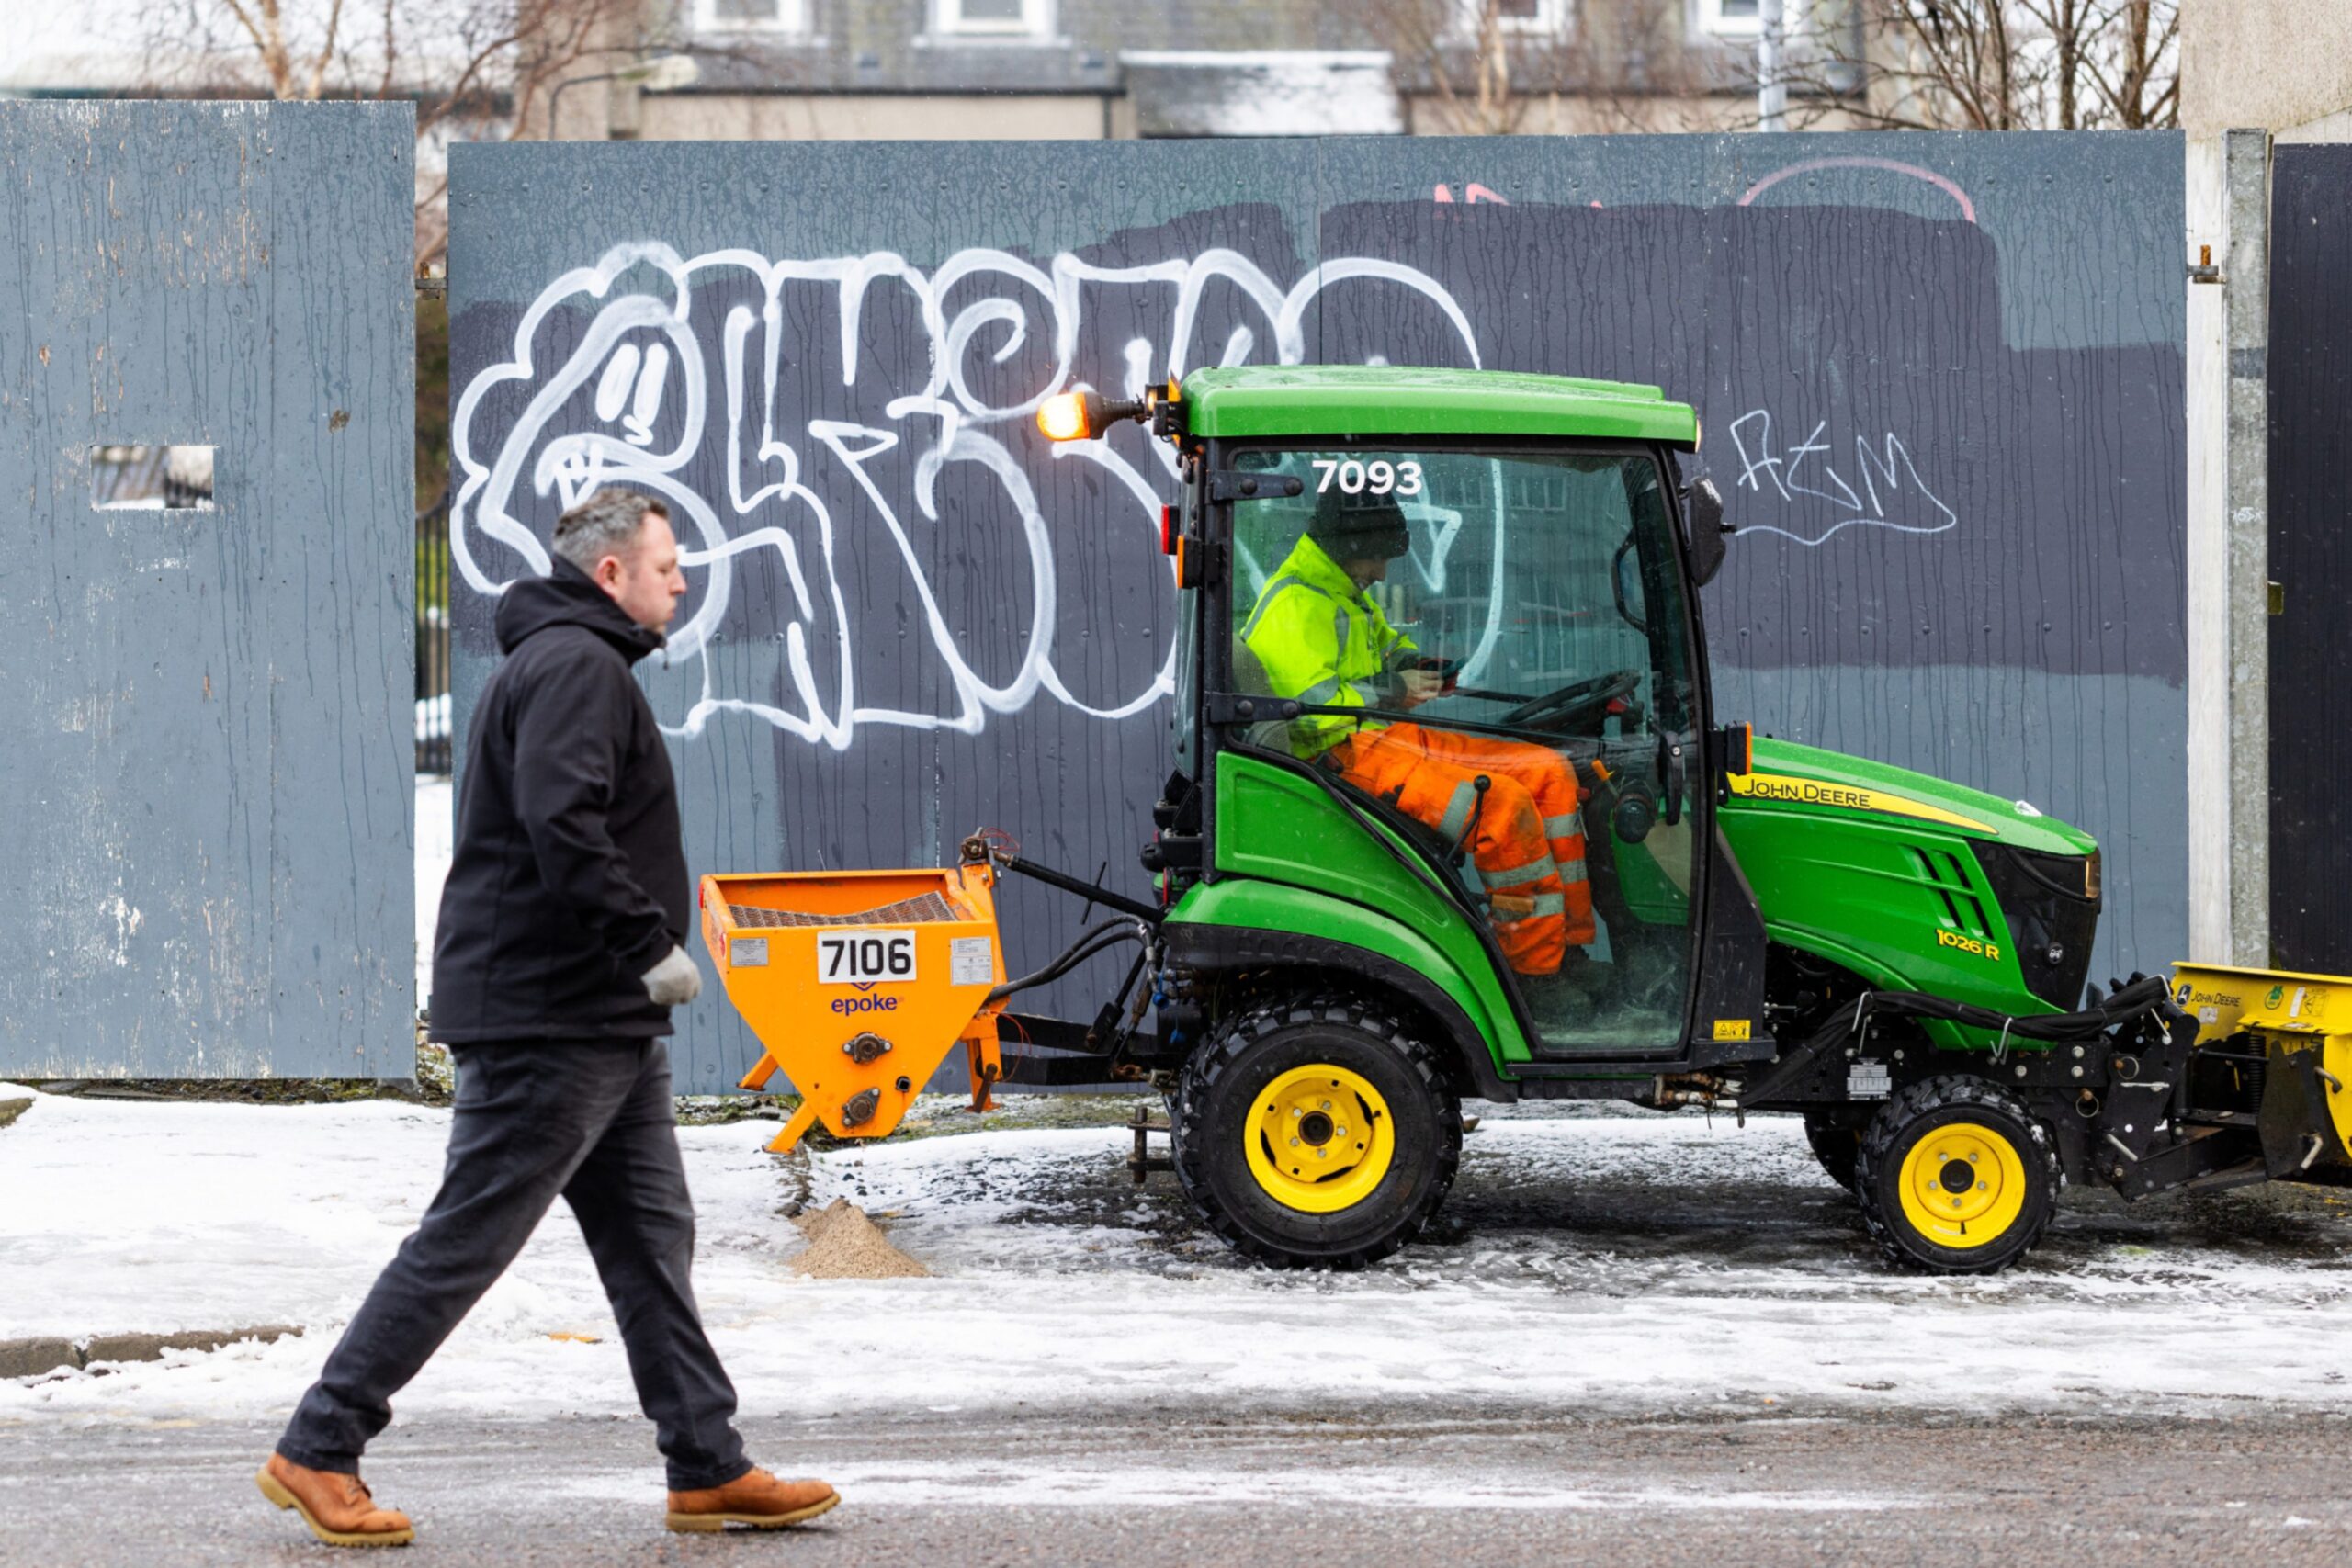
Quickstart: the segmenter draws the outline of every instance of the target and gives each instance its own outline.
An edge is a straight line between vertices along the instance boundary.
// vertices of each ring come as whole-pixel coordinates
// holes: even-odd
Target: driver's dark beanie
[[[1410,546],[1407,516],[1392,497],[1367,495],[1350,496],[1333,487],[1319,494],[1307,531],[1333,559],[1392,559],[1406,554]]]

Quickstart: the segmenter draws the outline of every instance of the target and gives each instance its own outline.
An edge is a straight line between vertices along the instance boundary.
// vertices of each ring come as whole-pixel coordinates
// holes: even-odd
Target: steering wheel
[[[1564,685],[1507,712],[1496,722],[1504,726],[1528,726],[1542,718],[1562,725],[1589,709],[1599,707],[1631,694],[1640,686],[1642,671],[1626,670],[1590,677]]]

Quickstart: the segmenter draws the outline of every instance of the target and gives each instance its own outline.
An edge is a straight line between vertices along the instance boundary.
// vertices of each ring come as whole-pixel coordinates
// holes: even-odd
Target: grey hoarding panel
[[[0,838],[0,1072],[21,1077],[407,1076],[413,1069],[413,482],[412,112],[404,106],[0,103],[0,474],[8,569],[0,577],[12,732],[0,761],[13,829]],[[214,455],[209,509],[95,505],[92,448],[120,444],[209,446]]]
[[[974,826],[1005,827],[1036,857],[1137,890],[1148,807],[1166,772],[1172,592],[1152,540],[1167,468],[1138,429],[1087,448],[1048,452],[1025,412],[1065,378],[1113,389],[1228,358],[1476,365],[1657,381],[1701,409],[1703,457],[1747,531],[1706,601],[1723,710],[1771,732],[1928,769],[2078,821],[2107,844],[2111,894],[2099,970],[2165,963],[2185,942],[2181,155],[2176,137],[2018,134],[1062,144],[796,144],[457,149],[453,218],[453,386],[460,474],[459,723],[493,660],[487,623],[496,585],[535,567],[563,498],[613,478],[667,494],[696,557],[687,621],[645,682],[673,739],[697,871],[940,863]],[[684,1021],[680,1076],[695,1089],[729,1082],[754,1053],[715,992]],[[1002,902],[1015,967],[1045,958],[1077,924],[1075,901],[1019,886]],[[1054,1011],[1089,1018],[1117,976],[1107,960],[1053,990]]]

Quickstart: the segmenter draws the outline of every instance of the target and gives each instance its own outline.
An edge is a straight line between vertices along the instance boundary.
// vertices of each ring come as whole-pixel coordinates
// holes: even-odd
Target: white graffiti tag
[[[664,654],[672,665],[699,661],[698,691],[670,732],[697,736],[717,714],[743,714],[839,750],[866,724],[979,733],[991,715],[1020,712],[1044,693],[1082,713],[1112,720],[1146,709],[1173,689],[1173,640],[1144,689],[1102,699],[1074,694],[1055,661],[1057,527],[1102,529],[1099,515],[1048,522],[1024,455],[1044,450],[1026,424],[1042,400],[1074,384],[1088,314],[1111,289],[1160,327],[1088,359],[1116,366],[1125,396],[1185,370],[1196,333],[1223,333],[1218,363],[1304,359],[1309,314],[1324,292],[1340,287],[1403,290],[1469,366],[1479,361],[1468,319],[1447,291],[1417,269],[1376,259],[1327,260],[1284,288],[1240,254],[1224,249],[1130,267],[1101,267],[1063,253],[1042,266],[1001,250],[965,250],[928,273],[888,253],[800,261],[726,249],[687,258],[661,243],[629,243],[550,282],[516,324],[511,355],[465,385],[454,412],[453,558],[465,582],[495,595],[517,571],[546,572],[550,560],[537,531],[515,514],[526,496],[568,507],[603,483],[636,485],[669,502],[698,595]],[[993,485],[996,499],[956,536],[1009,549],[1027,613],[1016,662],[990,676],[941,607],[942,485],[956,480]],[[1100,439],[1053,447],[1052,459],[1091,465],[1137,538],[1156,534],[1159,503],[1175,496],[1175,455],[1166,443]],[[741,569],[768,559],[778,676],[758,695],[725,693],[711,646],[727,637]],[[928,660],[914,706],[873,705],[861,697],[859,654],[897,646],[910,628]],[[862,642],[849,606],[883,570],[900,575],[890,625]],[[876,393],[874,381],[910,363],[922,379]],[[1452,533],[1432,543],[1438,572]]]
[[[1827,503],[1830,523],[1780,526],[1740,518],[1741,531],[1775,534],[1807,547],[1818,547],[1847,527],[1860,525],[1911,534],[1939,534],[1958,525],[1957,513],[1928,488],[1906,445],[1890,431],[1876,448],[1869,436],[1857,435],[1851,443],[1856,459],[1852,482],[1837,469],[1834,445],[1825,438],[1829,422],[1819,419],[1804,439],[1792,444],[1776,437],[1771,412],[1757,408],[1730,422],[1729,430],[1741,468],[1735,484],[1763,496],[1768,484],[1783,502],[1809,507],[1799,496]],[[1906,491],[1918,499],[1906,516],[1891,514],[1890,508],[1905,501]]]

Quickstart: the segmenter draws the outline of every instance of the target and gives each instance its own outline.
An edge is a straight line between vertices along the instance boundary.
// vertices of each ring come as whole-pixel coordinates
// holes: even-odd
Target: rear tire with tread
[[[1317,993],[1268,998],[1219,1021],[1183,1067],[1170,1102],[1171,1152],[1178,1180],[1204,1223],[1244,1254],[1275,1267],[1354,1269],[1384,1258],[1414,1239],[1442,1201],[1458,1169],[1462,1134],[1459,1102],[1437,1051],[1394,1013],[1374,1001],[1344,995]],[[1385,1173],[1360,1201],[1329,1213],[1306,1212],[1280,1201],[1253,1171],[1245,1139],[1254,1136],[1258,1097],[1285,1074],[1325,1064],[1368,1083],[1385,1105],[1395,1145]]]

